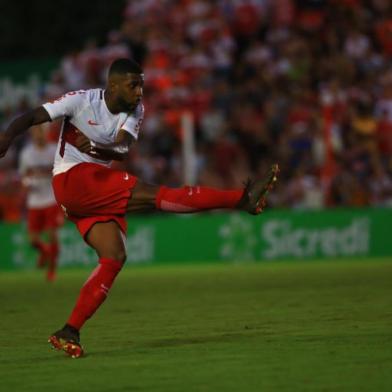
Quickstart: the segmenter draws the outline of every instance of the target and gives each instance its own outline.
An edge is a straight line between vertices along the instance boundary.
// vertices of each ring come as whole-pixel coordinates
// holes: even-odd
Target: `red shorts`
[[[118,223],[123,232],[126,233],[126,225],[125,216],[127,205],[133,189],[138,179],[125,171],[116,170],[94,163],[82,163],[73,167],[65,173],[61,173],[53,177],[53,187],[55,196],[57,201],[65,211],[68,218],[76,224],[83,238],[95,223],[100,222],[104,222],[112,220]]]
[[[38,233],[50,229],[55,229],[63,225],[64,219],[64,215],[59,206],[56,204],[47,207],[41,208],[29,208],[27,212],[27,221],[28,231],[31,233]]]

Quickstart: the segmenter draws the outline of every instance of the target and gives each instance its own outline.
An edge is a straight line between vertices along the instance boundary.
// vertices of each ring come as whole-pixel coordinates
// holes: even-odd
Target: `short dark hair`
[[[133,73],[140,74],[144,73],[140,65],[135,61],[131,59],[125,58],[120,58],[113,61],[113,62],[110,67],[108,72],[109,76],[114,74],[118,74],[122,75],[128,73]]]

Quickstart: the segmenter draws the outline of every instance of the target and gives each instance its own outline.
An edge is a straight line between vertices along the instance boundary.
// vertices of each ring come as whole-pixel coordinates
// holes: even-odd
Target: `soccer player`
[[[0,157],[4,155],[15,137],[31,126],[63,117],[63,126],[55,158],[52,182],[56,199],[70,220],[74,222],[83,238],[96,252],[99,258],[97,267],[88,278],[64,327],[51,335],[49,341],[54,348],[63,350],[72,357],[80,357],[83,353],[79,332],[86,321],[91,317],[106,298],[111,287],[126,259],[125,237],[126,229],[125,213],[158,210],[179,213],[187,213],[221,208],[243,210],[256,215],[263,211],[266,195],[276,180],[279,166],[273,165],[266,179],[248,181],[244,189],[224,190],[199,186],[187,186],[176,188],[146,184],[128,172],[109,168],[112,160],[121,160],[127,156],[131,144],[137,140],[143,118],[144,108],[142,103],[144,76],[141,67],[131,59],[117,59],[111,64],[105,89],[94,89],[71,92],[54,101],[45,104],[16,118],[0,137]]]
[[[63,224],[64,216],[55,199],[51,183],[52,177],[52,169],[56,151],[56,144],[47,142],[47,135],[43,125],[38,125],[31,128],[31,141],[21,152],[19,164],[19,170],[22,176],[22,182],[25,186],[27,190],[27,225],[29,240],[32,246],[38,250],[39,254],[37,264],[39,268],[46,266],[47,270],[46,276],[48,281],[55,280],[57,260],[59,252],[58,237],[58,228]],[[48,243],[44,242],[41,237],[46,231],[48,238]]]

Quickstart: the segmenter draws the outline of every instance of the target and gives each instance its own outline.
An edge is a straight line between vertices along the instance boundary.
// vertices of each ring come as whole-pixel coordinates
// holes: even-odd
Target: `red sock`
[[[161,186],[157,194],[156,201],[156,207],[161,210],[175,212],[193,212],[212,209],[225,208],[235,208],[243,194],[243,190],[220,190],[212,188],[197,186],[187,186],[180,188],[170,188],[163,186]]]
[[[49,244],[47,244],[41,241],[37,240],[32,242],[32,246],[36,249],[38,250],[39,254],[37,262],[37,266],[39,267],[43,267],[46,263],[50,256],[50,248]]]
[[[108,292],[112,285],[123,264],[120,262],[115,260],[104,258],[99,258],[99,266],[93,271],[81,290],[79,297],[70,317],[66,323],[79,330],[83,325],[95,312],[104,301],[106,299]]]
[[[58,255],[59,253],[59,247],[57,242],[51,242],[49,246],[49,263],[47,273],[47,279],[50,281],[55,280],[56,271]]]

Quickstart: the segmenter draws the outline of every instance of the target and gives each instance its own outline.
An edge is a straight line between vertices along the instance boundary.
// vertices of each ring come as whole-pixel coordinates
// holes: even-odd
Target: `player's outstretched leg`
[[[156,195],[156,208],[164,211],[179,212],[181,213],[194,212],[213,209],[232,209],[243,210],[251,214],[256,215],[261,213],[266,205],[266,198],[268,193],[273,187],[276,181],[279,170],[278,165],[274,163],[265,178],[252,181],[248,180],[243,189],[226,190],[197,186],[178,188],[173,189],[164,186],[160,187]]]
[[[128,202],[127,212],[140,212],[154,209],[171,212],[180,213],[189,213],[215,209],[230,209],[243,210],[255,215],[261,213],[266,204],[266,196],[276,183],[279,170],[278,165],[274,163],[266,177],[258,180],[251,181],[249,180],[243,189],[224,190],[202,186],[186,186],[179,188],[172,188],[165,186],[155,186],[139,182],[135,186],[132,192],[132,195]]]

